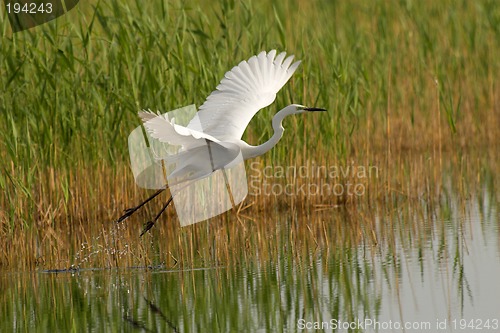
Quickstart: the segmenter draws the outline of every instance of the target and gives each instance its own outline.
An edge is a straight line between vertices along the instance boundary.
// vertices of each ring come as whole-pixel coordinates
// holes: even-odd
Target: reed
[[[14,322],[21,331],[42,325],[72,332],[83,325],[92,325],[102,331],[110,327],[123,330],[136,322],[154,331],[174,326],[180,331],[189,331],[201,326],[226,331],[280,327],[287,331],[299,331],[296,324],[298,318],[315,319],[329,310],[333,319],[350,320],[357,318],[379,318],[389,302],[406,304],[405,298],[413,296],[411,290],[419,291],[438,272],[447,276],[446,280],[436,279],[437,300],[449,297],[441,311],[458,311],[472,302],[474,271],[466,269],[474,252],[483,250],[476,242],[489,244],[496,239],[498,232],[496,216],[495,191],[484,190],[476,201],[457,197],[453,177],[443,176],[443,183],[448,183],[436,203],[423,200],[409,200],[403,205],[395,200],[385,205],[335,208],[335,212],[323,210],[308,214],[286,215],[279,212],[268,212],[256,222],[246,219],[237,220],[221,218],[182,229],[172,224],[162,224],[161,229],[141,241],[134,237],[134,262],[147,256],[157,263],[172,255],[181,260],[176,263],[166,261],[165,266],[148,269],[107,269],[101,255],[90,256],[90,267],[101,266],[97,270],[58,274],[30,273],[10,273],[0,275],[0,309],[5,320],[0,322],[0,330],[9,330]],[[490,171],[483,164],[482,189],[492,188]],[[53,305],[63,302],[70,305],[69,310]],[[129,227],[118,231],[126,240]],[[19,316],[20,313],[33,313],[33,316]],[[155,302],[154,311],[148,300]],[[468,165],[474,166],[477,162],[468,161]]]
[[[443,191],[442,174],[449,168],[461,197],[476,193],[483,167],[497,172],[498,162],[493,147],[499,140],[500,63],[499,33],[500,7],[495,1],[385,2],[360,1],[332,3],[293,1],[273,4],[258,0],[248,4],[224,0],[216,6],[157,1],[146,3],[113,0],[105,2],[88,1],[64,17],[40,27],[12,35],[5,20],[1,26],[0,71],[0,233],[0,264],[12,267],[64,267],[89,257],[82,265],[113,266],[158,263],[189,265],[204,261],[225,263],[276,254],[278,247],[269,247],[267,236],[284,231],[290,241],[304,236],[312,247],[321,235],[333,236],[320,227],[308,229],[297,221],[315,215],[318,208],[335,215],[339,204],[350,214],[361,206],[396,210],[399,203],[426,201],[432,205]],[[301,186],[362,182],[367,192],[364,196],[326,195],[249,195],[239,221],[231,212],[208,223],[182,229],[169,222],[162,225],[152,238],[135,239],[140,225],[157,207],[151,207],[130,221],[125,229],[115,230],[110,221],[147,194],[135,186],[127,163],[127,136],[139,123],[136,113],[139,108],[169,110],[193,103],[200,105],[227,69],[253,54],[273,48],[293,53],[304,62],[273,104],[253,119],[243,139],[255,144],[271,136],[270,118],[278,109],[292,102],[328,108],[328,114],[286,119],[284,138],[276,148],[253,164],[247,164],[249,177],[262,173],[267,166],[377,166],[378,176],[361,180],[355,176],[281,177],[261,178],[255,183],[264,191],[263,182]],[[270,227],[263,214],[287,211],[294,223]],[[371,242],[379,242],[368,215],[355,221],[367,228],[362,234]],[[299,255],[300,251],[290,242],[290,254]],[[110,243],[123,252],[110,253]],[[170,210],[167,220],[175,219]],[[473,154],[477,149],[487,155]]]

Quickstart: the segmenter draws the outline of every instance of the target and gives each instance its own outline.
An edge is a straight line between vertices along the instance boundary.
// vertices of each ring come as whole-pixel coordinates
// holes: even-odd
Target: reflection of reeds
[[[95,13],[83,5],[62,20],[2,39],[0,52],[0,266],[65,267],[89,258],[81,264],[115,267],[139,262],[189,265],[202,261],[225,262],[277,255],[268,239],[278,233],[315,247],[323,241],[334,244],[336,235],[346,232],[302,223],[341,211],[360,229],[353,234],[376,245],[382,236],[391,241],[391,228],[379,236],[374,230],[370,210],[397,211],[402,203],[417,206],[424,199],[430,211],[443,193],[442,174],[451,169],[453,185],[462,198],[474,193],[485,176],[498,174],[497,153],[487,148],[499,142],[499,89],[495,79],[500,77],[498,37],[498,5],[493,1],[455,6],[446,1],[401,3],[344,2],[320,7],[308,2],[283,2],[271,8],[267,1],[250,5],[224,3],[214,11],[178,6],[163,8],[161,2],[146,3],[137,11],[132,1],[100,2]],[[169,110],[195,102],[199,105],[214,87],[225,71],[254,52],[275,47],[286,50],[304,61],[300,69],[281,93],[274,105],[263,111],[251,123],[245,137],[252,144],[269,138],[270,120],[276,109],[292,102],[328,108],[330,113],[286,119],[283,142],[258,161],[262,168],[269,165],[347,165],[378,166],[378,177],[363,180],[368,193],[360,197],[315,195],[249,196],[239,222],[232,212],[208,222],[180,230],[174,223],[165,221],[152,239],[136,240],[139,226],[153,215],[159,204],[127,221],[127,227],[118,231],[109,225],[123,210],[147,195],[135,187],[127,165],[126,139],[131,129],[138,125],[136,112],[141,106]],[[269,179],[273,182],[298,185],[335,182],[342,184],[355,180],[348,177],[330,178]],[[275,217],[286,211],[293,223],[278,226],[264,222],[264,214]],[[273,245],[287,245],[295,256],[299,245],[271,238]],[[176,220],[171,209],[164,221]],[[486,157],[469,153],[481,149]]]

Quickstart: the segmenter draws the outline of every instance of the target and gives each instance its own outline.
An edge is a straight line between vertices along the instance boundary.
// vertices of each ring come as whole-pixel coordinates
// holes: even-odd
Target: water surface
[[[52,331],[57,332],[84,331],[98,332],[109,331],[130,332],[144,330],[163,332],[289,332],[312,331],[316,328],[326,332],[366,331],[393,332],[447,331],[470,332],[473,326],[484,331],[500,331],[500,289],[497,282],[500,275],[499,213],[494,193],[485,189],[481,194],[462,202],[447,194],[431,209],[425,201],[409,202],[390,213],[375,213],[373,224],[365,224],[361,229],[364,236],[357,237],[347,233],[343,243],[324,241],[332,231],[325,229],[326,235],[318,236],[318,245],[304,252],[285,245],[275,259],[259,259],[236,265],[176,269],[167,267],[108,269],[82,269],[75,272],[49,273],[41,271],[31,272],[1,272],[0,277],[0,332]],[[292,229],[296,219],[282,214],[274,227],[277,234]],[[345,214],[334,209],[315,216],[319,221],[302,221],[313,226],[320,221],[328,227],[328,216]],[[343,226],[344,230],[355,229],[346,214]]]

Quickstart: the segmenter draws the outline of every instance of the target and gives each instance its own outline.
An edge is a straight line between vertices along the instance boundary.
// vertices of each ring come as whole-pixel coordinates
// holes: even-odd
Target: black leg
[[[173,199],[173,196],[170,196],[169,200],[168,200],[160,211],[156,216],[154,220],[153,221],[149,221],[145,223],[143,230],[140,235],[140,237],[141,237],[154,226],[155,223],[166,209]]]
[[[119,223],[127,219],[128,218],[139,209],[157,196],[165,190],[167,188],[162,188],[157,191],[151,196],[143,202],[137,206],[135,207],[126,209],[121,217],[114,222]]]

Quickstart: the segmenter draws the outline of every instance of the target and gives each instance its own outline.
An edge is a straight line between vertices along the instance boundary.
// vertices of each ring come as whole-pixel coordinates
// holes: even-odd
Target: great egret
[[[234,147],[241,152],[244,161],[264,154],[276,145],[283,136],[284,129],[282,125],[283,119],[290,115],[316,111],[326,111],[325,109],[294,104],[285,107],[273,117],[272,122],[274,133],[268,141],[260,145],[253,146],[240,139],[250,121],[259,110],[269,105],[275,100],[277,92],[285,85],[299,65],[300,61],[293,63],[293,54],[285,59],[285,51],[276,56],[276,49],[267,53],[264,51],[246,61],[241,62],[226,73],[220,83],[201,106],[195,116],[187,126],[177,125],[173,119],[144,110],[139,113],[150,136],[160,141],[181,146],[181,153],[188,156],[195,153],[197,149],[208,143],[223,151],[230,151]],[[225,162],[223,160],[219,165],[212,163],[212,169],[207,172],[199,169],[200,163],[194,157],[185,159],[174,172],[180,174],[184,173],[192,175],[199,171],[197,177],[203,177],[222,167]],[[126,210],[117,222],[124,220],[167,188],[161,188],[145,201],[137,206]],[[141,235],[151,228],[172,200],[171,196],[154,220],[147,223]]]

